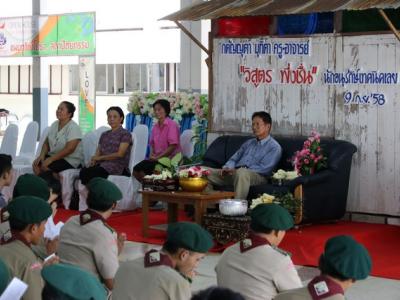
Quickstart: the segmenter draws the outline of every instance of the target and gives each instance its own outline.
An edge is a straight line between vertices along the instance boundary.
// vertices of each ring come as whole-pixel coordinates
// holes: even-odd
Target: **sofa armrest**
[[[335,172],[331,171],[333,170],[326,169],[319,172],[315,174],[311,175],[300,176],[294,179],[287,183],[287,184],[290,188],[290,190],[294,190],[296,186],[301,185],[306,186],[315,185],[327,181],[335,176]]]

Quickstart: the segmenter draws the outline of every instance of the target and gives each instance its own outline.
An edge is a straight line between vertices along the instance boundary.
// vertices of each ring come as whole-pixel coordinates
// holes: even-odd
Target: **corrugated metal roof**
[[[321,12],[326,12],[344,10],[363,10],[373,8],[396,8],[400,7],[400,0],[310,0],[233,0],[212,0],[208,1],[204,1],[182,9],[161,19],[174,21],[187,20],[194,21],[204,19],[215,19],[221,17],[231,17],[255,15],[278,15],[297,14]]]

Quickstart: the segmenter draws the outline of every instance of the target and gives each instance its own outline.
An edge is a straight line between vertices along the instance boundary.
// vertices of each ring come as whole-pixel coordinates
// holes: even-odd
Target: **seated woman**
[[[151,147],[149,159],[138,163],[134,168],[132,175],[139,181],[141,181],[145,175],[149,175],[153,173],[157,160],[162,157],[167,157],[171,158],[181,151],[180,144],[180,132],[178,124],[176,122],[169,118],[170,110],[171,110],[169,101],[161,99],[154,102],[153,107],[155,116],[158,121],[153,127],[151,133],[149,142]]]
[[[64,101],[59,104],[56,113],[57,120],[51,126],[48,135],[42,147],[40,155],[33,161],[33,170],[36,176],[45,172],[52,172],[55,177],[58,178],[58,173],[67,169],[78,168],[81,164],[83,157],[82,148],[80,142],[82,138],[82,133],[78,124],[72,120],[76,107],[70,102]]]
[[[88,168],[83,168],[80,173],[80,180],[85,186],[92,178],[97,177],[107,178],[110,175],[119,175],[130,176],[129,165],[132,143],[132,134],[122,127],[124,119],[124,114],[121,108],[114,105],[107,110],[107,119],[110,126],[111,130],[105,132],[100,136],[98,147],[95,154],[91,159],[91,166]]]

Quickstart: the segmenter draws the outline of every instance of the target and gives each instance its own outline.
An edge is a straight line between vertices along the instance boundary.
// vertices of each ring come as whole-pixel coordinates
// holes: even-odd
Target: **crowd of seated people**
[[[126,166],[132,144],[131,135],[121,127],[124,116],[119,107],[110,107],[106,113],[111,129],[102,135],[91,167],[82,170],[80,175],[88,190],[87,203],[88,209],[69,219],[62,228],[58,237],[50,240],[43,237],[49,220],[57,213],[56,201],[60,190],[57,180],[57,173],[65,169],[79,167],[81,134],[71,119],[75,109],[67,102],[62,102],[57,111],[58,120],[53,124],[39,157],[34,163],[35,173],[41,176],[27,174],[19,177],[15,186],[12,199],[7,202],[0,196],[0,259],[0,294],[6,289],[14,276],[27,284],[23,299],[122,299],[161,299],[192,300],[203,299],[244,299],[249,300],[284,299],[344,299],[344,292],[358,280],[366,279],[371,270],[371,257],[363,246],[348,236],[337,236],[328,240],[319,261],[320,275],[314,278],[307,286],[303,285],[288,253],[278,247],[288,230],[294,226],[293,218],[286,209],[276,204],[260,204],[251,211],[250,236],[224,250],[215,268],[218,286],[192,294],[191,284],[197,273],[196,269],[213,245],[212,237],[205,229],[195,223],[179,222],[169,225],[165,241],[161,249],[151,249],[142,257],[124,262],[119,262],[119,256],[124,248],[126,234],[116,232],[107,222],[123,193],[114,183],[106,179],[109,174],[126,174]],[[250,184],[262,181],[272,170],[281,155],[280,145],[269,135],[271,127],[271,118],[266,112],[256,112],[252,117],[255,139],[250,140],[235,153],[222,170],[213,170],[214,176],[209,180],[215,184],[233,182],[236,194],[241,195],[247,191]],[[139,164],[134,175],[140,178],[149,171],[157,159],[164,156],[170,157],[179,151],[179,127],[168,118],[169,104],[159,100],[153,103],[158,122],[153,128],[150,139],[151,150],[150,159]],[[11,157],[0,154],[0,187],[10,184],[12,173]]]

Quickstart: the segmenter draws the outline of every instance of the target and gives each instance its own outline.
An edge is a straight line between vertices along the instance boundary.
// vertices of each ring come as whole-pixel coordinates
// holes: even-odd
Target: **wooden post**
[[[204,51],[208,54],[206,55],[210,55],[209,50],[202,44],[201,43],[192,33],[185,28],[182,24],[177,21],[174,21],[177,26],[195,43]]]
[[[380,9],[378,10],[381,15],[389,27],[395,35],[400,42],[400,34],[386,14],[383,9]]]

